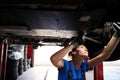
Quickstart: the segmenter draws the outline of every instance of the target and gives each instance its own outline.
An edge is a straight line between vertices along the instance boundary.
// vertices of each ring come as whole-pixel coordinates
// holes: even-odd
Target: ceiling
[[[107,42],[110,38],[111,34],[111,30],[103,37],[99,35],[98,34],[96,39],[96,37],[93,31],[98,30],[95,33],[99,33],[104,27],[105,22],[112,22],[119,21],[120,17],[119,18],[120,14],[118,11],[120,6],[120,1],[118,0],[9,0],[0,0],[0,37],[1,37],[0,41],[4,42],[7,40],[8,43],[20,44],[24,44],[43,45],[54,45],[65,46],[68,44],[72,37],[76,37],[80,33],[90,33],[90,35],[86,42],[88,47],[90,48],[90,52],[97,51],[104,47],[107,43]],[[96,49],[91,48],[91,46],[96,47]],[[93,56],[97,54],[98,53],[91,55]],[[116,53],[115,55],[112,56],[116,56]],[[117,48],[116,51],[118,51]]]

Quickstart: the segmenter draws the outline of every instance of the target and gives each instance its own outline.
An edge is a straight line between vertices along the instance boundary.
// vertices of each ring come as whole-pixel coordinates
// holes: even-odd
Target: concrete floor
[[[38,67],[31,68],[29,69],[20,76],[19,76],[17,80],[57,80],[57,78],[58,72],[56,68],[52,66],[36,66]],[[86,77],[88,78],[86,79],[93,80],[93,74],[92,73],[94,72],[90,71],[86,73],[88,75]]]
[[[26,71],[20,76],[19,76],[17,80],[57,80],[58,71],[57,70],[54,66],[36,66],[33,68],[31,68]],[[115,61],[111,62],[106,62],[102,63],[104,64],[103,70],[104,68],[104,80],[120,80],[120,74],[119,76],[120,72],[120,61]],[[87,80],[94,80],[93,77],[93,71],[92,70],[86,73]]]

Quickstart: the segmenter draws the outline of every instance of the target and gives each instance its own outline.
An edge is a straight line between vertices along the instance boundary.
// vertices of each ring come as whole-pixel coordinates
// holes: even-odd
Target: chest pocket
[[[68,76],[68,80],[86,80],[85,76],[85,72],[83,67],[82,69],[82,64],[80,68],[81,69],[75,69],[75,68],[71,63],[70,61],[69,63]]]

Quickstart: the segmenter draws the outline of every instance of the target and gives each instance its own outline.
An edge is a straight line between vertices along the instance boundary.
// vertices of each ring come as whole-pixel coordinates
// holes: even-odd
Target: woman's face
[[[76,54],[77,54],[83,57],[88,57],[88,49],[83,45],[79,45],[76,49]]]

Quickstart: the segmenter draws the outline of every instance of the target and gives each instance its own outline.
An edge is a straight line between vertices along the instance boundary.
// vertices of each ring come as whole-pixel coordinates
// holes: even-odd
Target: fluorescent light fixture
[[[79,20],[80,21],[89,21],[89,20],[91,16],[81,16]]]

